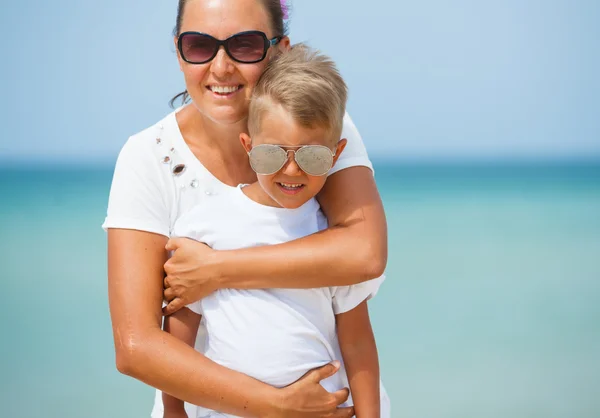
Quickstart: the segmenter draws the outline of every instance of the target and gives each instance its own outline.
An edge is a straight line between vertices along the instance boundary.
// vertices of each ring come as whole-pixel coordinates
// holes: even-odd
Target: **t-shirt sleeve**
[[[349,167],[358,166],[363,166],[367,167],[373,171],[373,166],[369,158],[361,136],[347,112],[344,117],[343,123],[342,138],[347,138],[347,145],[334,166],[327,175],[329,175]]]
[[[187,305],[186,307],[192,311],[193,312],[199,315],[203,315],[202,310],[201,301],[197,301]]]
[[[332,296],[334,314],[339,314],[350,311],[364,301],[370,299],[376,295],[385,278],[384,274],[381,277],[361,283],[355,285],[335,287],[333,289],[333,298]]]
[[[140,230],[169,236],[170,228],[170,206],[167,202],[169,195],[169,190],[166,185],[162,165],[158,159],[159,157],[149,147],[148,138],[134,136],[129,139],[122,149],[117,160],[110,191],[107,214],[103,227],[106,230],[111,228]]]

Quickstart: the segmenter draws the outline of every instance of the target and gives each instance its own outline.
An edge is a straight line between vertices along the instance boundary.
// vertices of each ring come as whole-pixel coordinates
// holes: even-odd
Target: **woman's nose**
[[[212,61],[211,66],[211,70],[217,77],[221,77],[229,73],[233,72],[234,65],[232,61],[226,52],[223,46],[221,46],[215,57]]]

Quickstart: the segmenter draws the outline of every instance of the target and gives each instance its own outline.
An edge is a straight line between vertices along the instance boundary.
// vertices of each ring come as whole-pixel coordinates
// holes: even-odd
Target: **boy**
[[[249,156],[251,167],[257,174],[258,182],[233,188],[226,193],[210,197],[177,221],[172,235],[197,239],[218,250],[282,243],[326,229],[326,221],[315,198],[325,183],[327,172],[332,168],[346,145],[346,139],[340,139],[347,94],[346,85],[331,60],[299,44],[269,64],[253,92],[248,121],[249,135],[241,134],[240,139]],[[339,372],[320,383],[331,392],[350,385],[349,404],[353,404],[358,418],[389,417],[389,401],[386,396],[381,396],[377,352],[365,301],[375,294],[382,278],[353,286],[312,289],[272,289],[252,290],[222,289],[167,318],[164,326],[170,333],[193,346],[200,320],[205,320],[208,335],[205,355],[216,362],[277,387],[288,386],[310,370],[336,360],[344,360]],[[164,393],[165,418],[185,416],[184,403]],[[198,406],[196,417],[225,416]]]

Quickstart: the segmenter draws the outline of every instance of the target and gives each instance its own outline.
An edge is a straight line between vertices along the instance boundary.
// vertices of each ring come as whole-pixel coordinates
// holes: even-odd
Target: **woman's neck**
[[[224,183],[233,186],[243,183],[250,183],[255,181],[256,177],[249,164],[248,156],[240,142],[240,133],[247,132],[247,119],[228,125],[215,123],[198,111],[192,103],[177,113],[177,121],[184,139],[191,150],[201,163],[218,179]]]

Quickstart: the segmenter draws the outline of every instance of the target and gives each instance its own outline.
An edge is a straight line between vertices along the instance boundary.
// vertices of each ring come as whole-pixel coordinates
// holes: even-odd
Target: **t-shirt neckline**
[[[183,106],[173,111],[169,116],[169,121],[172,125],[174,147],[180,154],[183,158],[186,164],[193,166],[193,168],[200,171],[206,175],[207,179],[220,188],[230,189],[234,189],[238,186],[231,186],[221,181],[209,170],[208,170],[194,154],[186,142],[180,129],[176,116],[178,112],[182,110],[185,106]]]
[[[237,190],[233,192],[241,203],[251,209],[257,211],[270,212],[282,216],[292,216],[294,217],[316,212],[319,208],[318,203],[315,198],[312,198],[298,208],[292,209],[264,205],[255,201],[249,197],[243,192],[242,188],[248,185],[246,184],[241,184],[236,187]]]

